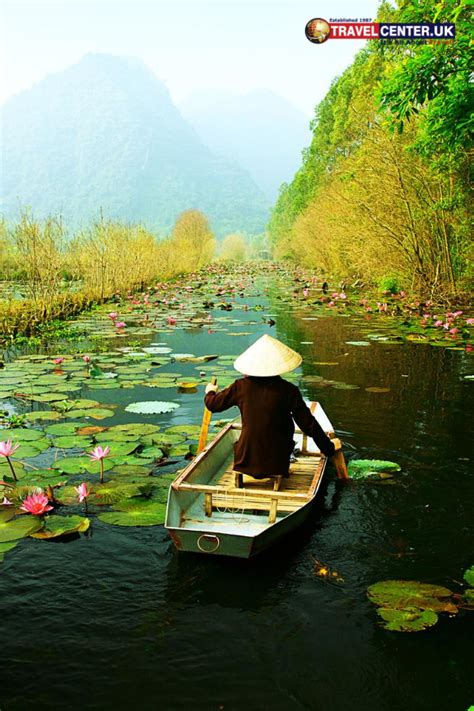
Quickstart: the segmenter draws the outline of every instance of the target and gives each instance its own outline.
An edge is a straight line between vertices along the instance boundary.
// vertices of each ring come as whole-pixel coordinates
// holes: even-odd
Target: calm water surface
[[[250,562],[176,553],[163,527],[131,528],[108,526],[94,519],[92,535],[65,542],[23,541],[1,564],[2,636],[0,662],[2,711],[30,709],[136,709],[256,711],[396,711],[463,711],[474,703],[472,652],[474,614],[465,612],[452,619],[443,615],[436,626],[422,633],[400,635],[379,628],[374,606],[366,599],[367,586],[382,579],[415,579],[460,589],[456,582],[473,562],[472,487],[472,383],[462,379],[469,371],[468,354],[420,345],[349,346],[346,341],[363,339],[367,332],[380,332],[380,322],[328,316],[306,321],[308,314],[265,294],[252,299],[267,306],[262,313],[235,311],[223,315],[243,323],[223,323],[229,332],[209,333],[203,329],[165,334],[160,338],[177,352],[237,354],[262,333],[270,332],[304,354],[300,385],[308,398],[320,400],[346,444],[348,457],[389,459],[401,463],[404,472],[394,481],[340,483],[329,470],[320,501],[309,523],[280,547]],[[180,395],[181,409],[155,419],[159,425],[201,421],[202,388],[198,394]],[[128,402],[156,397],[143,390],[93,392],[104,402]],[[331,585],[313,575],[314,558],[328,564],[344,577],[344,584]],[[310,382],[306,377],[315,374],[360,388],[345,390]],[[152,420],[119,411],[112,422]],[[260,320],[270,314],[277,321],[273,329]],[[195,373],[193,364],[179,365],[180,373]],[[370,393],[365,387],[388,387],[390,392]],[[236,331],[252,335],[229,336]]]

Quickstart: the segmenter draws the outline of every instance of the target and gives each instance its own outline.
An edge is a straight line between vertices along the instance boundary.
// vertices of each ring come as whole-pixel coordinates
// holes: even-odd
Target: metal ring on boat
[[[206,553],[211,553],[216,552],[220,545],[220,540],[217,535],[209,534],[202,534],[197,541],[197,546],[201,552]],[[201,542],[203,539],[209,542],[213,542],[216,546],[213,548],[206,548],[202,546]]]

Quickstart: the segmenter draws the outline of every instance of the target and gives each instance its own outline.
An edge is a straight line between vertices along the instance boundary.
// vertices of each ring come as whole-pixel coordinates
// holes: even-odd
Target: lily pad
[[[137,477],[147,477],[150,475],[150,471],[147,467],[143,466],[135,465],[129,465],[125,464],[123,465],[119,465],[114,468],[114,474],[119,474],[124,476]]]
[[[66,483],[68,476],[53,469],[41,469],[39,470],[30,470],[22,479],[22,484],[33,487],[43,488],[47,486],[55,486]]]
[[[370,342],[366,341],[346,341],[346,344],[356,346],[369,346],[371,345]]]
[[[456,613],[458,608],[451,602],[452,591],[444,587],[415,581],[393,580],[386,580],[374,584],[369,587],[367,592],[370,600],[381,607],[388,607],[401,610],[402,609],[414,608],[422,610],[431,610],[437,612],[445,612]]]
[[[84,449],[92,445],[92,438],[84,436],[63,436],[61,437],[57,437],[53,439],[53,446],[57,448],[62,448],[66,449],[75,448],[79,448]]]
[[[179,444],[185,441],[186,437],[185,435],[177,434],[169,434],[166,432],[161,432],[159,433],[145,436],[140,440],[147,446],[154,446],[152,445],[160,446],[162,445],[167,446],[175,444]]]
[[[380,475],[380,473],[390,474],[401,471],[400,465],[394,462],[381,460],[351,460],[348,465],[348,472],[351,479],[360,479],[369,478]]]
[[[157,446],[151,446],[145,448],[139,455],[147,459],[162,459],[164,455],[162,449]]]
[[[46,539],[55,538],[76,533],[82,533],[88,530],[90,523],[90,519],[75,515],[56,515],[52,516],[46,516],[44,520],[44,525],[42,529],[35,533],[30,534],[31,538]]]
[[[58,420],[62,419],[62,414],[56,411],[46,410],[41,410],[37,411],[31,412],[25,414],[26,419],[30,422],[45,421],[51,421]]]
[[[408,632],[414,632],[421,631],[436,624],[438,620],[438,615],[430,609],[421,610],[416,608],[399,609],[387,608],[378,608],[377,613],[383,621],[382,626],[386,629],[391,631]]]
[[[163,414],[171,412],[180,407],[180,405],[174,402],[154,401],[142,401],[129,404],[124,410],[138,414]]]
[[[24,442],[38,440],[44,438],[44,433],[40,430],[35,429],[19,428],[15,428],[13,429],[1,430],[0,434],[2,438],[11,439],[15,442]]]
[[[0,543],[16,540],[28,536],[41,528],[42,522],[38,517],[28,515],[5,522],[0,519]]]
[[[120,510],[113,511],[105,513],[99,515],[98,518],[108,524],[124,526],[150,526],[163,524],[165,520],[166,510],[166,506],[164,503],[153,501],[149,503],[145,498],[143,504],[137,504],[136,500],[130,500],[130,506],[126,507],[126,501],[116,505],[117,509],[120,505]]]
[[[471,566],[470,568],[465,571],[463,576],[465,581],[471,586],[474,586],[474,566]]]
[[[50,392],[32,396],[28,398],[36,402],[43,402],[47,403],[52,402],[56,402],[64,399],[64,395],[62,393]]]
[[[36,448],[33,444],[25,443],[26,444],[21,444],[19,448],[14,452],[13,459],[22,459],[34,457],[38,456],[41,452],[41,448]]]
[[[99,420],[111,417],[115,414],[113,410],[104,408],[89,408],[81,410],[72,410],[64,415],[67,417],[88,417]]]
[[[84,456],[82,457],[68,457],[58,460],[53,463],[52,468],[68,474],[77,474],[86,471],[93,474],[100,474],[100,463],[92,461],[89,457]],[[113,463],[108,459],[103,459],[104,471],[112,469]]]
[[[139,492],[139,484],[133,483],[125,483],[119,480],[112,480],[101,485],[95,485],[94,490],[90,498],[93,502],[99,505],[109,505],[123,500],[127,497],[136,496]]]
[[[126,442],[101,440],[101,444],[102,448],[109,447],[110,449],[110,456],[115,458],[129,455],[135,451],[139,445],[138,441]]]
[[[186,424],[182,423],[168,428],[164,431],[163,435],[176,434],[182,435],[188,438],[198,438],[201,430],[201,426],[196,424]]]
[[[45,432],[48,434],[60,436],[66,436],[75,434],[77,428],[81,427],[84,424],[81,422],[69,422],[67,423],[63,423],[51,425],[45,428]]]

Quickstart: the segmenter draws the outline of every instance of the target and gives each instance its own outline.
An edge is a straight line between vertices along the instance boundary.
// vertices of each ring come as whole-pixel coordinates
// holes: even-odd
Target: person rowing
[[[234,471],[260,479],[271,477],[288,477],[291,456],[295,446],[294,440],[295,422],[305,436],[312,437],[320,451],[333,462],[339,478],[349,478],[339,440],[332,441],[326,434],[306,404],[298,387],[279,376],[296,368],[302,363],[302,357],[280,341],[268,335],[264,335],[240,355],[234,363],[235,369],[244,375],[219,393],[217,385],[207,384],[204,404],[211,413],[224,411],[234,406],[238,407],[241,413],[242,427],[240,438],[234,445]]]

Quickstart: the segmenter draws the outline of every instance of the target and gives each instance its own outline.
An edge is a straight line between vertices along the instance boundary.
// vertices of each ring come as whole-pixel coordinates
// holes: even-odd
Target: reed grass
[[[206,217],[197,210],[188,210],[180,215],[170,236],[161,240],[142,225],[127,224],[101,218],[86,230],[71,236],[60,217],[49,217],[41,222],[25,211],[15,225],[7,225],[4,221],[0,226],[0,278],[13,280],[25,298],[0,299],[0,337],[4,342],[13,339],[20,334],[29,336],[36,333],[39,325],[49,320],[67,318],[112,298],[143,289],[147,286],[199,268],[212,259],[216,243]]]

